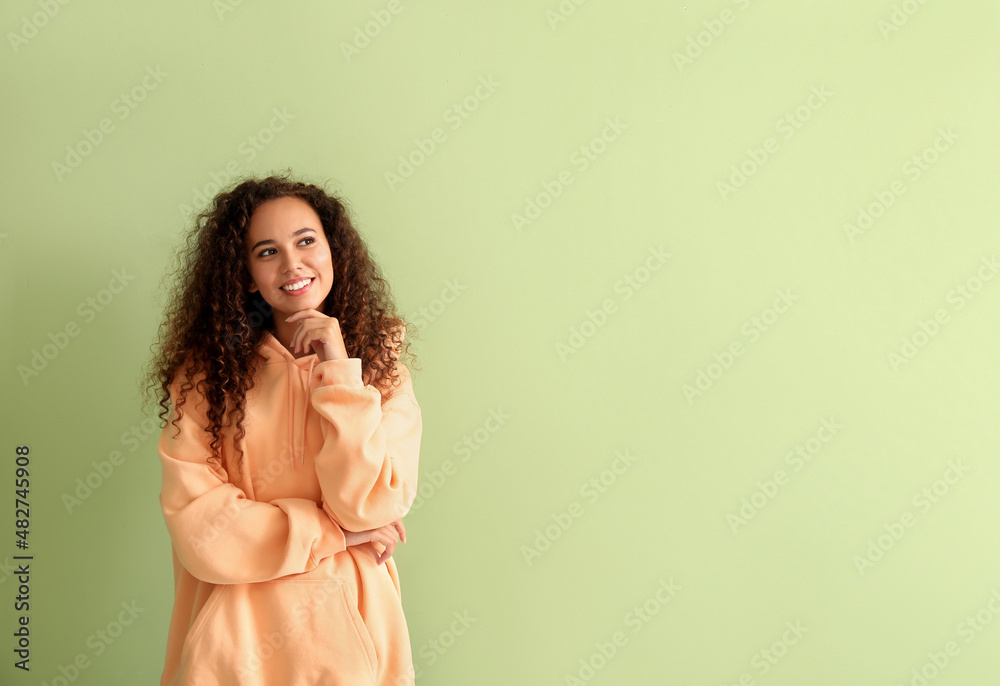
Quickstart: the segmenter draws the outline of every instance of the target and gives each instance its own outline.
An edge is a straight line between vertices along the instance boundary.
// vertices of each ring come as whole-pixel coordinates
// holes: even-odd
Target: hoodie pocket
[[[302,686],[317,684],[357,686],[374,683],[377,660],[373,642],[344,581],[335,579],[285,579],[249,584],[221,585],[216,588],[192,626],[183,649],[177,683],[210,686]]]

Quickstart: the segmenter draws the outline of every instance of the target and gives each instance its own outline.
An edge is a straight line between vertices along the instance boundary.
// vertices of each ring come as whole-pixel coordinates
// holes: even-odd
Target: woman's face
[[[333,268],[331,251],[319,217],[308,203],[296,197],[282,197],[262,203],[251,215],[246,238],[247,264],[251,279],[250,292],[259,292],[266,302],[273,307],[275,320],[305,309],[320,310],[333,285]]]

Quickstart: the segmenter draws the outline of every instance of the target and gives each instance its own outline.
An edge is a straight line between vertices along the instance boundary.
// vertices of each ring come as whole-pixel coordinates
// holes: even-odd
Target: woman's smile
[[[308,277],[288,282],[279,289],[290,295],[301,295],[308,291],[315,277]]]

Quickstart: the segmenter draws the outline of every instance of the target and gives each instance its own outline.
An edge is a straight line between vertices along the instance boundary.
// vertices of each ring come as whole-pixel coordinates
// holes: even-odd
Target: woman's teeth
[[[286,287],[281,287],[282,290],[291,291],[299,290],[310,283],[312,279],[305,279],[301,281],[292,284]]]

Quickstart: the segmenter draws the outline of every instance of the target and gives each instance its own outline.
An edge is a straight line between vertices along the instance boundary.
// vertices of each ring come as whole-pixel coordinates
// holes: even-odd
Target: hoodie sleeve
[[[211,437],[204,431],[207,421],[204,410],[207,405],[196,389],[188,392],[177,427],[168,422],[162,431],[158,446],[162,469],[161,505],[167,528],[179,560],[194,577],[210,583],[223,584],[260,582],[314,569],[322,559],[347,548],[343,531],[315,501],[299,498],[284,498],[265,503],[248,499],[242,489],[230,482],[224,470],[209,462]],[[176,411],[171,409],[170,422],[176,417]],[[170,395],[175,397],[176,383]]]
[[[361,531],[381,527],[404,517],[416,496],[419,451],[422,431],[421,410],[414,395],[410,373],[402,361],[396,360],[400,381],[383,404],[379,389],[362,382],[362,362],[359,357],[319,362],[313,369],[311,380],[311,403],[320,415],[324,441],[322,448],[315,458],[315,467],[323,494],[324,508],[339,525],[349,531]]]

